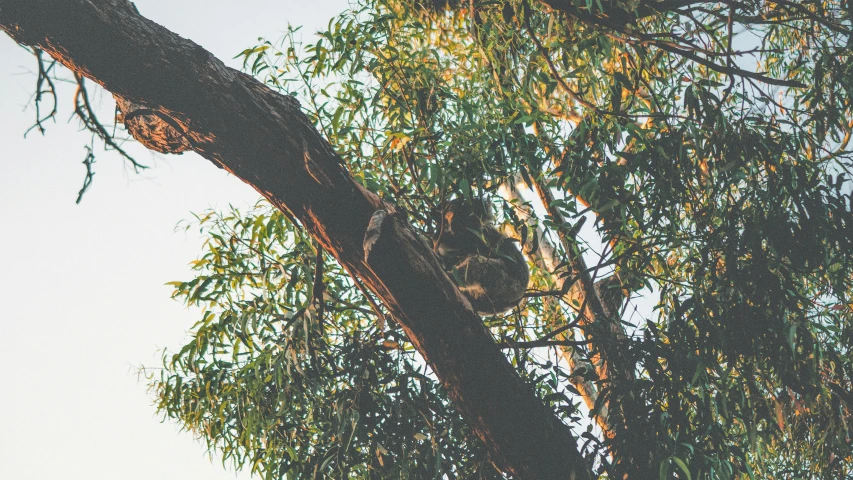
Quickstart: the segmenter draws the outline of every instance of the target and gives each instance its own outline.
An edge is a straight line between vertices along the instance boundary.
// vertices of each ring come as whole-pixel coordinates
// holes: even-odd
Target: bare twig
[[[104,142],[106,147],[114,149],[124,158],[129,161],[137,172],[148,167],[139,163],[123,149],[122,149],[100,121],[91,104],[85,82],[85,78],[80,74],[75,71],[75,77],[78,87],[75,96],[75,107],[74,114],[82,123],[84,128],[90,131]]]
[[[84,194],[88,189],[92,182],[94,173],[92,166],[95,160],[92,146],[86,146],[87,153],[82,163],[83,163],[86,169],[86,176],[85,176],[82,188],[79,190],[76,202],[78,204],[80,203]],[[94,136],[91,142],[94,143]]]
[[[55,119],[58,103],[56,90],[54,80],[51,76],[51,72],[56,64],[56,60],[52,59],[45,67],[45,61],[43,57],[43,51],[38,48],[33,48],[32,51],[37,60],[38,72],[37,71],[36,89],[33,100],[36,111],[36,123],[25,132],[24,137],[35,128],[42,134],[46,133],[43,123],[48,120]],[[49,95],[52,100],[52,107],[50,112],[43,116],[41,112],[41,107],[45,94]]]

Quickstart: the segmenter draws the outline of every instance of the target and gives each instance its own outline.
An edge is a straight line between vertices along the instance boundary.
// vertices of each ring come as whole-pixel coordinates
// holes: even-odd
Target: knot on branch
[[[179,154],[192,148],[189,138],[179,124],[169,116],[159,111],[129,101],[115,95],[119,112],[116,120],[123,123],[130,134],[138,141],[148,148],[161,153]]]

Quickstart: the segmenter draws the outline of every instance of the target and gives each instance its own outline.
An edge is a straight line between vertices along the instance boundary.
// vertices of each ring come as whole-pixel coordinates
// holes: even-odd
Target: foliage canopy
[[[617,478],[621,462],[645,462],[659,469],[661,478],[843,478],[853,471],[850,430],[853,233],[850,136],[853,129],[853,66],[851,4],[837,1],[652,2],[643,0],[586,2],[360,0],[334,19],[313,44],[301,45],[295,28],[280,42],[266,41],[243,52],[245,66],[271,86],[295,95],[361,183],[400,208],[427,236],[437,228],[431,212],[447,198],[490,195],[503,225],[517,232],[535,264],[529,299],[509,314],[483,319],[518,370],[552,409],[578,432],[591,469]],[[209,240],[191,281],[175,283],[175,296],[205,308],[189,345],[164,357],[165,373],[153,383],[163,415],[177,419],[238,465],[249,465],[266,478],[503,478],[401,331],[361,287],[292,222],[267,205],[248,212],[207,213],[196,218]],[[582,321],[585,304],[561,286],[578,281],[573,256],[586,258],[593,278],[618,277],[617,314],[625,334],[608,338]],[[588,368],[567,368],[566,351],[594,363],[609,350],[622,354],[621,375],[605,381]],[[600,392],[593,410],[610,413],[604,436],[580,405],[578,383],[590,380]],[[555,244],[559,263],[552,270],[534,262],[543,241]],[[568,328],[575,335],[547,343]]]

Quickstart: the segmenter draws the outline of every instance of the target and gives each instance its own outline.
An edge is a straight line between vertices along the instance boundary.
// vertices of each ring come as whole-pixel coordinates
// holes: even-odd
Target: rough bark
[[[131,2],[124,0],[0,0],[0,28],[21,44],[41,48],[69,68],[97,82],[121,100],[134,105],[178,131],[194,151],[251,185],[274,205],[296,218],[318,241],[382,300],[434,371],[465,418],[488,447],[496,466],[521,479],[588,479],[592,476],[568,428],[545,407],[511,367],[478,317],[441,268],[435,255],[417,239],[410,226],[393,215],[385,220],[382,233],[366,262],[362,246],[365,230],[373,212],[383,207],[378,198],[357,185],[326,141],[315,130],[294,99],[278,94],[247,75],[229,68],[199,46],[140,16]]]

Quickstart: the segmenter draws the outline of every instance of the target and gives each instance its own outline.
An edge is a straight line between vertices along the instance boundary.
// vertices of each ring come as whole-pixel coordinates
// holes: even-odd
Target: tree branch
[[[590,362],[575,347],[571,330],[579,324],[579,320],[569,322],[562,313],[557,301],[553,298],[544,298],[545,307],[554,312],[552,326],[556,327],[549,334],[535,341],[548,341],[556,337],[561,356],[573,372],[583,368],[591,368]],[[565,276],[561,276],[558,271],[560,263],[557,250],[540,226],[537,226],[533,233],[537,238],[537,242],[527,242],[524,246],[525,252],[539,268],[551,274],[560,296],[568,294],[577,282],[569,282]],[[579,376],[574,376],[571,381],[580,394],[588,409],[595,414],[595,419],[602,431],[608,432],[607,406],[598,401],[599,392],[593,381]],[[504,184],[498,191],[501,196],[508,201],[520,204],[524,201],[513,185]],[[577,286],[571,294],[571,298],[577,300]],[[584,311],[579,311],[578,317],[584,316]],[[538,249],[532,250],[534,243]],[[584,340],[581,344],[589,343]],[[581,299],[578,303],[583,303]]]

